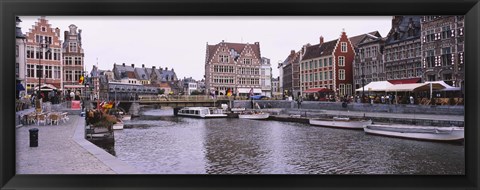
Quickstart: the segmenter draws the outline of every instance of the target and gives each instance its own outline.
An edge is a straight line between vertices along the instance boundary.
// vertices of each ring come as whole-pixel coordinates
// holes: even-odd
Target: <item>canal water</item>
[[[146,174],[423,174],[427,175],[450,174],[465,174],[465,152],[464,145],[419,141],[378,136],[368,135],[362,131],[317,127],[298,123],[271,121],[241,120],[232,118],[204,119],[177,117],[173,116],[173,110],[169,109],[163,110],[145,110],[141,116],[125,123],[126,129],[115,131],[115,154],[119,159],[128,163]]]

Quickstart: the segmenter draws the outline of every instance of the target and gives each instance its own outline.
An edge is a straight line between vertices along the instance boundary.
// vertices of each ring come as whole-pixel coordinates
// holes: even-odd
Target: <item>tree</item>
[[[164,94],[165,90],[166,89],[163,89],[159,88],[158,91],[159,96],[160,95]]]

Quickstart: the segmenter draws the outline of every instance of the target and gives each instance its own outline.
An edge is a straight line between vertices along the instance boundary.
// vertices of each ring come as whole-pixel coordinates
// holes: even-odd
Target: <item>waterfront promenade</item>
[[[66,124],[62,122],[58,125],[35,125],[37,124],[18,126],[16,128],[16,173],[19,174],[134,174],[139,173],[137,170],[125,163],[88,141],[84,137],[84,130],[85,122],[84,118],[77,115],[69,115],[70,119]],[[33,128],[39,129],[38,140],[38,147],[29,147],[29,129]]]

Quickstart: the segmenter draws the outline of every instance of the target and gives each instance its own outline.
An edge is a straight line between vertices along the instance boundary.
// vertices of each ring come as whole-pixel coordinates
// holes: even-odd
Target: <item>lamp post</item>
[[[364,103],[364,96],[365,98],[364,93],[365,89],[364,91],[365,81],[365,76],[363,70],[363,66],[362,69],[362,76],[361,74],[362,81],[361,79],[362,83],[362,97],[361,102]]]
[[[40,98],[41,88],[41,79],[43,74],[43,70],[46,69],[42,67],[42,70],[37,70],[38,80],[38,90],[36,102],[36,111],[37,113],[41,112],[41,102]],[[38,58],[39,60],[39,67],[41,64],[41,59],[44,58],[43,51],[43,49],[46,49],[48,53],[50,51],[48,43],[45,43],[45,41],[43,38],[39,38],[40,41],[38,42],[39,48]],[[37,115],[37,121],[38,119],[38,113]],[[43,56],[40,56],[41,55]],[[46,81],[45,82],[46,84]]]

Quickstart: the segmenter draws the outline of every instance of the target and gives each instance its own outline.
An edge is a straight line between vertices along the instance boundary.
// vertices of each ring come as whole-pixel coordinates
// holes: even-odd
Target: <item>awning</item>
[[[400,84],[394,85],[386,89],[387,92],[405,92],[424,91],[429,91],[430,89],[430,84],[426,83],[414,83],[412,84]],[[436,84],[432,83],[432,90],[440,90],[446,88],[440,84]]]
[[[49,91],[53,90],[57,90],[57,89],[54,85],[50,84],[43,84],[41,87],[42,91],[46,91],[45,90]],[[38,90],[38,86],[34,88],[36,89],[34,90]]]
[[[386,81],[374,81],[376,82],[371,82],[363,87],[356,89],[357,92],[360,92],[364,90],[367,91],[379,92],[383,92],[387,90],[389,87],[393,86],[390,82]]]
[[[238,89],[238,93],[250,93],[251,88],[238,88],[237,91]],[[254,88],[253,91],[253,93],[262,93],[261,89]]]
[[[390,82],[392,84],[408,84],[417,83],[422,79],[420,78],[412,78],[408,79],[404,79],[388,80],[388,82]]]
[[[24,86],[20,83],[17,83],[16,88],[17,91],[25,91],[25,90]]]
[[[304,93],[308,93],[323,92],[333,92],[332,90],[325,88],[312,88],[305,90]]]
[[[449,85],[443,81],[426,81],[428,82],[424,82],[428,84],[431,83],[435,83],[440,84],[446,88],[443,89],[439,91],[459,91],[462,89],[459,87],[454,87]]]

